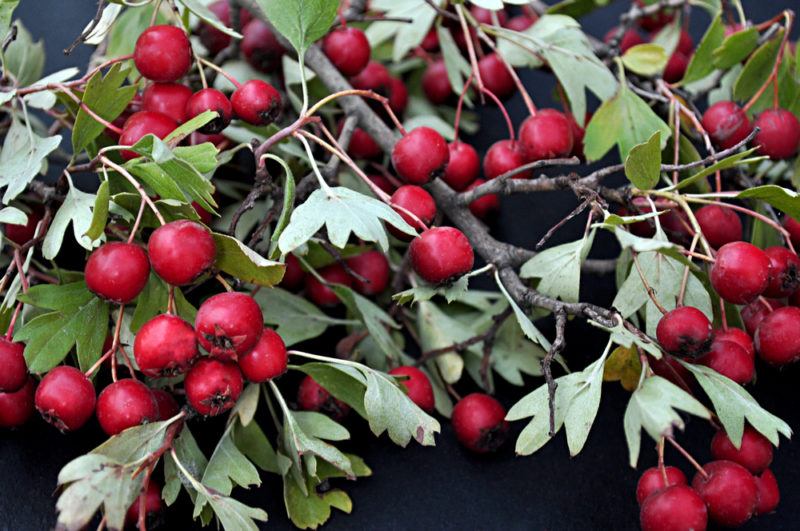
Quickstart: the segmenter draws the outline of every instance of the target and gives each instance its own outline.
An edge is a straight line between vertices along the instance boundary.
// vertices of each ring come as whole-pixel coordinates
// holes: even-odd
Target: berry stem
[[[141,200],[139,209],[134,224],[131,228],[127,243],[131,244],[133,241],[137,232],[142,219],[145,208],[147,204],[144,200]]]
[[[767,79],[764,83],[745,105],[742,109],[746,112],[760,99],[770,84],[774,84],[773,106],[778,109],[779,103],[779,91],[778,74],[794,21],[794,13],[790,10],[786,10],[782,14],[771,21],[769,21],[770,25],[781,18],[785,19],[784,31],[775,63]]]
[[[119,340],[124,310],[124,304],[119,305],[118,317],[116,321],[114,332],[112,339],[112,346],[84,373],[87,378],[91,378],[92,374],[110,357],[114,354],[119,346]],[[113,381],[116,381],[115,372],[114,373]],[[112,363],[112,369],[114,368]]]
[[[122,129],[101,117],[86,105],[81,99],[77,97],[72,90],[65,85],[61,84],[55,84],[55,88],[67,95],[71,99],[80,106],[80,108],[96,121],[105,127],[118,135],[122,135]]]
[[[341,97],[350,96],[357,96],[369,98],[378,101],[383,106],[393,123],[403,135],[407,134],[404,127],[396,115],[390,107],[388,98],[377,94],[371,90],[364,90],[352,89],[334,93],[320,100],[305,113],[305,117],[311,117],[322,107],[328,103]]]
[[[483,89],[482,92],[490,97],[497,105],[503,115],[507,125],[509,132],[510,138],[509,138],[512,142],[516,141],[514,128],[513,123],[505,107],[496,95],[487,89]]]
[[[683,306],[686,290],[688,285],[688,281],[690,272],[690,268],[687,264],[684,268],[680,289],[676,304],[678,307]],[[695,233],[692,240],[689,251],[694,252],[697,244],[699,240],[699,233]]]
[[[214,276],[227,292],[231,292],[235,291],[233,289],[227,281],[226,281],[219,273]]]
[[[474,46],[466,19],[464,15],[463,4],[455,4],[455,9],[459,20],[466,44],[472,71],[477,82],[479,90],[483,93],[484,84],[478,67],[478,63]]]
[[[683,455],[686,460],[690,462],[695,469],[706,479],[709,477],[707,472],[703,468],[691,455],[688,451],[683,448],[673,437],[669,436],[665,439]]]
[[[155,204],[142,187],[140,183],[126,170],[103,155],[100,159],[101,163],[119,173],[129,181],[148,205],[154,213],[161,225],[166,224],[166,221],[159,211]]]
[[[496,46],[489,37],[485,35],[479,26],[478,31],[478,36],[497,56],[501,61],[511,76],[531,116],[535,116],[537,112],[537,109],[530,95],[524,86],[515,70],[497,50]]]
[[[454,141],[457,142],[459,138],[460,127],[460,123],[463,107],[464,101],[468,90],[474,78],[473,72],[471,72],[464,84],[458,99],[454,121],[454,125],[455,135]],[[513,127],[512,130],[513,133]]]
[[[649,283],[645,276],[638,259],[638,253],[634,252],[632,254],[633,262],[643,284],[649,297],[656,307],[663,315],[668,313],[664,306],[659,302],[656,296],[655,291]]]
[[[668,480],[664,464],[664,458],[665,440],[662,436],[657,443],[658,467],[664,481],[664,485],[668,485]]]
[[[224,77],[234,85],[236,89],[240,89],[241,85],[235,78],[219,66],[208,60],[204,58],[198,56],[198,61],[203,64],[216,71]],[[204,74],[200,74],[202,75],[204,80]],[[200,68],[200,69],[202,73],[202,68]],[[205,88],[205,82],[204,85]]]
[[[5,337],[6,341],[11,341],[13,337],[13,334],[16,322],[21,311],[23,306],[23,302],[19,302],[16,306],[8,327]]]
[[[720,311],[720,316],[722,328],[724,331],[728,331],[728,325],[725,304],[724,300],[721,298],[719,299]]]

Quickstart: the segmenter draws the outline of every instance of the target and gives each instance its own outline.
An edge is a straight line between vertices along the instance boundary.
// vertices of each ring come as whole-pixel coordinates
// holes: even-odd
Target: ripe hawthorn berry
[[[409,399],[426,412],[433,412],[435,405],[435,400],[432,386],[426,374],[416,367],[410,366],[400,366],[389,371],[388,374],[395,376],[405,376],[409,378],[400,382],[406,389]]]
[[[573,146],[572,129],[566,115],[554,109],[541,109],[524,121],[520,129],[519,139],[529,160],[534,161],[570,156]]]
[[[773,458],[773,447],[769,440],[750,426],[745,427],[740,445],[737,449],[724,430],[718,430],[711,441],[711,453],[714,459],[732,461],[741,465],[755,475],[760,474],[768,468]]]
[[[180,411],[180,407],[173,395],[168,391],[164,389],[152,388],[151,392],[158,408],[158,420],[161,421],[167,420],[175,416]]]
[[[229,45],[231,41],[231,37],[213,26],[203,22],[198,28],[197,32],[201,42],[208,51],[210,55],[216,55]],[[217,0],[208,5],[208,9],[227,27],[231,27],[230,9],[228,0]],[[247,9],[242,8],[239,15],[240,27],[245,28],[252,19],[251,13]]]
[[[280,93],[270,84],[258,79],[254,79],[241,84],[232,95],[231,102],[234,111],[237,117],[253,125],[269,125],[280,115],[282,103]]]
[[[410,184],[423,185],[438,177],[444,175],[450,155],[447,143],[441,135],[433,129],[428,127],[418,127],[408,133],[395,144],[391,155],[392,163],[399,176]]]
[[[356,127],[353,132],[348,149],[348,154],[355,159],[374,159],[380,157],[382,153],[381,148],[367,132],[360,128]],[[340,122],[339,130],[341,133],[342,125]]]
[[[263,328],[263,318],[260,308],[254,299],[247,294],[236,292],[225,292],[213,296],[202,303],[197,313],[195,321],[195,329],[196,337],[201,346],[214,357],[222,359],[235,359],[240,355],[252,349],[258,340]]]
[[[797,152],[800,145],[800,122],[790,110],[778,108],[763,111],[755,120],[755,127],[760,128],[753,141],[754,145],[759,145],[759,153],[768,156],[774,160],[792,158]]]
[[[304,285],[306,274],[301,265],[299,260],[292,254],[288,254],[285,258],[285,265],[286,267],[284,275],[279,285],[280,287],[290,291],[297,291]]]
[[[495,25],[494,15],[496,15],[500,26],[506,26],[508,16],[505,9],[493,10],[488,9],[477,6],[472,6],[469,11],[479,24]]]
[[[377,295],[385,290],[389,283],[390,277],[390,268],[388,260],[384,254],[376,250],[372,250],[349,258],[345,261],[352,271],[367,280],[363,281],[355,276],[352,280],[352,285],[355,290],[362,295],[371,296]]]
[[[271,73],[279,69],[286,51],[271,28],[264,22],[258,19],[254,19],[243,26],[242,33],[243,37],[240,46],[246,61],[257,70],[266,73]]]
[[[371,48],[368,39],[362,30],[351,26],[347,26],[333,30],[323,39],[322,46],[323,51],[336,68],[345,76],[350,77],[357,75],[366,67],[370,60]]]
[[[199,414],[203,416],[216,416],[232,408],[238,399],[243,389],[243,380],[241,372],[236,363],[217,359],[203,358],[193,365],[185,377],[184,386],[188,403]]]
[[[634,46],[645,43],[646,42],[635,28],[631,28],[625,31],[619,41],[619,50],[623,53]],[[619,27],[612,27],[605,35],[603,39],[606,44],[610,44],[613,39],[619,30]]]
[[[321,386],[310,376],[306,376],[301,382],[298,388],[297,401],[299,408],[306,411],[316,411],[326,414],[335,420],[340,421],[348,414],[351,409],[349,405],[335,398],[325,389]]]
[[[24,356],[25,345],[21,343],[11,341],[5,338],[0,337],[0,393],[12,393],[21,389],[28,382],[28,371]]]
[[[663,8],[652,14],[638,18],[637,23],[641,28],[651,33],[659,31],[674,20],[676,15],[674,9],[668,8]],[[643,0],[635,0],[636,5],[641,8],[646,7],[647,3]]]
[[[670,355],[663,355],[660,360],[649,356],[648,361],[651,368],[656,375],[666,379],[677,386],[686,389],[691,385],[694,379],[691,373],[674,357]]]
[[[800,359],[800,335],[798,331],[800,327],[800,308],[794,307],[784,307],[776,309],[763,318],[755,334],[755,346],[760,358],[770,364],[778,366],[787,365]]]
[[[389,97],[391,89],[392,77],[387,68],[381,63],[377,61],[370,61],[367,65],[358,75],[354,76],[350,79],[352,85],[355,89],[362,90],[371,90],[382,96]]]
[[[680,51],[676,50],[670,57],[662,75],[663,79],[668,83],[675,83],[681,80],[683,77],[689,64],[690,57]]]
[[[244,377],[251,382],[262,383],[282,375],[287,370],[288,358],[286,346],[279,334],[270,328],[264,328],[257,344],[252,350],[240,356],[238,360],[239,367]]]
[[[58,366],[49,371],[41,380],[36,391],[35,400],[36,408],[45,420],[53,425],[63,432],[76,430],[83,426],[94,413],[96,400],[95,390],[90,380],[77,368],[69,366]]]
[[[717,205],[708,205],[699,209],[695,214],[695,216],[702,232],[708,242],[714,249],[718,249],[724,245],[736,241],[741,241],[743,236],[742,224],[738,215],[730,209]]]
[[[500,208],[500,199],[498,194],[487,194],[477,199],[476,199],[469,204],[470,211],[477,217],[481,219],[485,219]],[[486,182],[484,179],[476,179],[466,190],[470,190],[478,187]]]
[[[34,206],[27,214],[27,222],[23,225],[7,223],[3,223],[3,235],[7,239],[21,246],[25,244],[29,241],[34,238],[37,226],[42,219],[42,211],[38,206]]]
[[[727,377],[737,383],[743,385],[751,382],[755,376],[754,357],[748,354],[746,350],[736,342],[724,340],[716,340],[711,345],[711,347],[707,353],[697,359],[697,363],[704,365]]]
[[[711,341],[712,328],[709,319],[699,309],[689,306],[683,306],[670,311],[662,317],[657,326],[657,338],[661,346],[669,353],[683,357],[695,357],[707,349]]]
[[[151,390],[143,383],[137,380],[127,378],[111,383],[101,392],[97,400],[97,417],[101,427],[107,435],[112,436],[117,434],[128,428],[159,420],[159,409]]]
[[[729,149],[745,139],[753,131],[753,126],[749,118],[742,108],[732,101],[723,100],[711,105],[702,116],[701,124],[715,145],[723,149]]]
[[[329,307],[336,306],[341,302],[336,294],[329,286],[322,282],[313,275],[307,275],[305,283],[306,294],[312,302],[319,306]],[[328,283],[333,284],[341,284],[351,288],[353,279],[338,262],[318,269],[317,273]]]
[[[485,87],[487,89],[496,96],[501,99],[507,98],[515,92],[516,86],[514,80],[507,67],[496,53],[492,53],[484,56],[478,63],[478,70]]]
[[[749,243],[739,241],[723,245],[719,250],[712,268],[710,277],[712,285],[721,298],[728,302],[735,304],[747,304],[763,293],[767,289],[770,279],[770,259],[762,250]]]
[[[758,498],[755,515],[761,515],[773,512],[778,506],[780,499],[780,493],[777,481],[773,473],[770,469],[766,469],[761,475],[755,477],[758,490]]]
[[[454,191],[462,191],[468,187],[478,176],[480,169],[480,159],[477,152],[474,147],[467,143],[460,141],[455,141],[448,144],[449,156],[449,162],[442,178]]]
[[[640,505],[652,494],[674,485],[687,485],[687,478],[681,470],[672,466],[665,466],[663,472],[658,466],[645,470],[638,481],[636,491],[636,497],[637,501]]]
[[[185,115],[187,120],[199,115],[207,111],[214,111],[219,115],[198,130],[205,134],[215,134],[219,133],[227,127],[232,119],[233,109],[231,102],[221,91],[213,88],[204,88],[192,95],[188,100],[185,107]]]
[[[389,81],[389,91],[388,95],[389,105],[392,111],[397,115],[402,115],[408,104],[409,94],[406,86],[402,79],[395,77],[391,77]],[[383,113],[384,109],[379,109]]]
[[[15,428],[24,425],[30,418],[34,411],[34,400],[36,388],[34,378],[28,377],[27,381],[21,388],[14,392],[6,392],[0,393],[0,428]]]
[[[510,18],[506,24],[506,28],[518,32],[522,32],[531,27],[538,19],[530,16],[526,14],[523,14]]]
[[[457,438],[461,444],[471,451],[478,453],[486,453],[495,451],[504,443],[508,435],[509,425],[505,419],[506,411],[500,403],[490,396],[482,393],[472,393],[461,399],[453,408],[451,421]]]
[[[640,512],[640,524],[643,531],[674,531],[681,530],[706,531],[708,517],[706,505],[698,493],[693,489],[685,485],[674,485],[650,495],[643,503]]]
[[[143,249],[135,244],[120,242],[109,242],[94,250],[87,261],[85,268],[85,279],[88,289],[101,298],[117,303],[124,304],[130,302],[138,296],[144,288],[149,278],[150,266],[147,255]]]
[[[157,377],[173,376],[184,373],[199,354],[194,330],[190,324],[178,316],[167,314],[162,314],[153,318],[143,325],[135,336],[134,345],[134,357],[139,368],[146,376]]]
[[[432,196],[422,187],[414,185],[402,185],[391,196],[390,203],[404,220],[415,229],[419,231],[424,230],[435,218],[437,211],[436,203]],[[406,241],[411,240],[411,236],[396,229],[392,225],[388,228],[392,234],[399,239]],[[406,211],[412,213],[418,219],[414,219]]]
[[[440,59],[429,63],[421,77],[421,86],[426,97],[433,105],[440,105],[446,103],[454,94],[447,73],[447,69],[444,60]]]
[[[138,525],[141,503],[141,499],[144,498],[145,517],[147,522],[163,511],[164,505],[162,500],[161,487],[156,481],[150,478],[145,492],[140,493],[128,509],[126,513],[125,520],[126,525],[134,529]]]
[[[175,82],[188,72],[192,62],[191,44],[185,32],[179,27],[167,25],[156,25],[148,28],[141,33],[136,42],[134,50],[134,62],[136,67],[143,76],[150,80],[160,82]]]
[[[411,264],[414,271],[426,281],[432,284],[444,284],[454,280],[470,271],[474,263],[474,253],[468,238],[459,230],[452,227],[436,227],[427,230],[413,240],[409,248]]]
[[[148,241],[148,252],[151,266],[156,274],[169,284],[179,286],[190,284],[209,270],[214,264],[216,253],[216,247],[212,234],[204,225],[188,220],[179,220],[168,223],[157,228],[151,235]]]
[[[741,316],[747,332],[754,338],[757,330],[761,322],[776,309],[786,306],[782,301],[775,299],[757,299],[752,302],[741,309]]]
[[[800,257],[785,247],[779,246],[774,246],[764,249],[764,253],[768,256],[771,264],[770,271],[770,281],[768,286],[764,293],[765,297],[776,298],[783,298],[788,296],[795,292],[800,285]]]
[[[694,42],[691,36],[685,29],[681,29],[677,46],[676,50],[688,56],[692,55],[694,48]]]
[[[177,123],[181,123],[187,119],[186,112],[186,107],[187,101],[191,98],[193,93],[189,87],[185,85],[176,83],[151,83],[144,91],[142,95],[142,103],[141,110],[146,111],[160,113],[172,118]]]
[[[487,180],[493,179],[499,176],[516,169],[524,165],[528,162],[528,157],[522,144],[513,140],[502,140],[493,144],[487,151],[484,157],[483,164],[483,172]],[[526,171],[515,174],[513,178],[522,179],[532,177],[532,171]]]
[[[783,220],[783,225],[785,229],[789,232],[792,242],[795,247],[800,247],[800,221],[794,219],[789,216],[785,216]]]
[[[720,460],[711,462],[703,466],[706,476],[698,471],[692,482],[692,486],[704,501],[708,510],[709,519],[722,526],[735,527],[742,525],[752,517],[755,511],[757,502],[757,487],[755,479],[749,471],[740,465],[731,461]]]
[[[436,28],[431,28],[426,35],[420,45],[422,49],[428,52],[435,52],[439,50],[439,41],[437,33]]]
[[[368,174],[367,177],[371,182],[383,191],[390,195],[394,192],[396,188],[395,186],[386,175],[380,174]]]
[[[714,333],[713,341],[731,341],[740,345],[751,357],[755,357],[755,348],[751,336],[743,330],[738,328],[729,328],[726,330],[715,330]]]
[[[178,124],[174,119],[169,116],[157,112],[147,111],[141,111],[131,115],[124,123],[119,139],[119,144],[123,146],[132,146],[145,136],[151,134],[160,139],[164,138],[174,131]],[[122,150],[120,153],[123,159],[130,160],[139,157],[139,154],[130,150]]]

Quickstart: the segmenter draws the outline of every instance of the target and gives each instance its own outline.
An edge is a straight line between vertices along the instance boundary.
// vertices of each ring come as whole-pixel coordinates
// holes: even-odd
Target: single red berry
[[[77,368],[69,366],[58,366],[47,373],[42,379],[36,391],[35,400],[36,408],[45,420],[55,426],[63,432],[76,430],[84,425],[92,415],[95,409],[96,397],[94,388],[90,380]]]
[[[489,180],[497,177],[525,165],[528,161],[528,157],[522,144],[513,140],[502,140],[493,144],[486,152],[483,163],[483,168],[484,176]],[[526,171],[515,174],[514,178],[522,179],[532,177],[532,171]]]
[[[800,221],[794,219],[786,215],[783,220],[783,224],[785,229],[789,232],[792,242],[795,247],[800,247]]]
[[[0,428],[14,428],[22,426],[29,420],[33,413],[34,409],[34,399],[36,387],[34,379],[29,377],[24,385],[18,390],[14,392],[0,393]]]
[[[797,333],[800,328],[800,308],[794,307],[784,307],[776,309],[764,318],[759,325],[755,337],[755,347],[761,359],[773,365],[781,366],[797,361],[800,357],[800,334]]]
[[[451,227],[435,227],[424,232],[413,240],[409,248],[411,264],[415,272],[426,281],[432,284],[442,284],[447,283],[469,272],[472,268],[474,261],[474,255],[472,247],[466,236],[458,229]]]
[[[504,9],[496,10],[492,10],[476,6],[472,6],[470,9],[471,15],[475,18],[477,22],[481,24],[494,25],[494,19],[493,14],[496,14],[500,26],[505,26],[507,21],[507,14]]]
[[[111,242],[103,245],[91,253],[85,267],[85,279],[88,289],[100,297],[116,303],[124,304],[130,302],[138,296],[144,288],[149,278],[150,266],[147,255],[142,248],[134,244],[119,242]]]
[[[154,516],[163,511],[164,505],[162,500],[161,487],[151,478],[148,483],[146,492],[140,493],[128,509],[126,513],[125,522],[127,526],[134,528],[138,525],[141,503],[141,499],[144,498],[144,504],[146,519],[152,519]]]
[[[418,231],[424,230],[435,218],[437,211],[436,203],[432,196],[423,188],[415,185],[402,185],[391,196],[390,203],[405,221]],[[399,239],[406,241],[411,240],[410,236],[390,226],[389,229],[392,234]],[[418,220],[413,219],[405,210],[415,215]]]
[[[390,265],[385,255],[377,250],[372,250],[350,258],[346,260],[347,264],[354,273],[367,280],[363,281],[358,278],[352,278],[352,287],[360,294],[370,296],[378,295],[385,290],[389,283],[390,277]]]
[[[644,471],[637,484],[636,495],[637,502],[641,505],[651,494],[661,491],[666,488],[675,485],[687,485],[687,478],[681,470],[672,466],[665,466],[663,471],[658,467],[653,467]]]
[[[161,421],[167,420],[173,417],[179,413],[180,407],[173,395],[165,389],[160,389],[152,388],[151,392],[158,408],[158,420]]]
[[[487,194],[473,201],[469,205],[470,211],[477,217],[481,219],[485,219],[491,214],[500,209],[500,199],[498,194]],[[466,190],[471,190],[487,182],[483,179],[476,179]]]
[[[186,104],[192,95],[192,91],[188,86],[176,83],[152,83],[143,91],[141,111],[146,111],[160,113],[172,118],[177,123],[181,123],[187,119],[186,112]]]
[[[324,283],[319,280],[313,275],[307,275],[305,285],[306,293],[311,301],[319,306],[335,306],[340,304],[340,300],[334,291]],[[319,269],[318,274],[327,282],[333,284],[341,284],[351,288],[353,282],[352,278],[338,262]]]
[[[757,500],[757,486],[755,480],[749,471],[737,463],[722,460],[708,463],[703,467],[706,476],[699,472],[694,477],[692,485],[706,504],[708,510],[709,518],[716,523],[723,526],[734,527],[740,526],[751,518],[755,511]]]
[[[353,88],[360,90],[371,90],[382,96],[388,97],[391,89],[392,77],[387,68],[381,63],[373,60],[369,62],[365,68],[357,75],[350,79]]]
[[[211,296],[201,305],[196,316],[195,325],[196,337],[201,346],[214,357],[224,359],[234,359],[238,356],[252,349],[260,337],[263,327],[263,318],[260,308],[254,299],[247,294],[236,292],[227,292]]]
[[[184,383],[187,401],[201,416],[216,416],[232,408],[238,399],[243,389],[243,380],[241,372],[236,363],[215,359],[203,358],[196,363],[186,375]]]
[[[655,493],[643,502],[640,512],[640,524],[643,531],[706,531],[708,516],[705,503],[695,490],[685,485],[674,485]]]
[[[190,284],[209,270],[214,264],[216,253],[216,246],[212,235],[208,228],[198,223],[187,220],[178,220],[166,224],[156,229],[151,235],[148,242],[148,251],[151,265],[156,274],[169,284],[177,286]]]
[[[674,9],[664,8],[653,14],[638,18],[637,21],[640,27],[649,32],[657,32],[673,21],[676,15]],[[636,5],[641,8],[645,7],[649,3],[642,0],[635,0]]]
[[[34,206],[27,214],[27,224],[21,225],[6,223],[3,224],[3,235],[9,240],[19,245],[23,245],[34,238],[37,226],[42,219],[42,212],[39,207]]]
[[[447,73],[447,69],[444,60],[440,59],[428,64],[424,72],[421,81],[421,86],[426,97],[433,105],[440,105],[446,103],[454,94]]]
[[[713,248],[718,249],[724,245],[736,241],[741,241],[743,236],[742,224],[740,218],[733,210],[717,205],[707,205],[698,210],[695,215],[703,234],[708,242]]]
[[[681,29],[681,30],[676,50],[688,56],[691,56],[694,50],[694,42],[691,36],[685,29]]]
[[[254,79],[246,82],[237,88],[231,98],[232,107],[236,115],[241,119],[253,125],[267,125],[273,122],[281,112],[281,97],[278,91],[270,84],[258,79]]]
[[[506,411],[500,403],[490,396],[482,393],[472,393],[461,399],[453,408],[451,420],[455,434],[460,443],[470,450],[477,453],[486,453],[495,451],[503,444],[508,435],[509,425],[505,419]]]
[[[0,393],[12,393],[21,389],[26,383],[28,379],[28,373],[24,355],[25,344],[14,342],[0,337]]]
[[[257,70],[266,73],[270,73],[279,69],[286,50],[280,43],[276,35],[266,23],[258,19],[254,19],[243,26],[242,33],[243,37],[240,44],[242,52],[247,62]]]
[[[679,51],[675,51],[669,59],[662,75],[663,79],[668,83],[675,83],[681,80],[683,77],[689,64],[690,57]]]
[[[290,291],[297,291],[304,285],[306,274],[301,265],[299,260],[292,254],[287,254],[285,260],[286,267],[284,275],[279,285],[280,287]]]
[[[388,92],[389,105],[392,111],[398,116],[402,115],[408,105],[409,95],[408,90],[404,82],[399,77],[391,77],[389,81],[389,94]]]
[[[753,126],[745,111],[733,101],[720,101],[709,107],[703,115],[701,123],[713,142],[719,147],[723,149],[731,148],[746,138],[753,131]]]
[[[778,506],[780,499],[780,493],[777,481],[773,473],[770,469],[766,469],[761,475],[755,477],[758,490],[758,498],[756,510],[756,515],[761,515],[773,512]]]
[[[745,467],[754,475],[760,474],[768,468],[773,458],[773,447],[769,440],[750,426],[745,426],[742,439],[738,450],[723,430],[717,431],[711,442],[711,453],[714,459],[732,461]]]
[[[764,249],[764,253],[769,257],[771,265],[770,272],[770,280],[768,288],[764,292],[765,297],[778,298],[783,298],[788,296],[795,292],[800,285],[800,259],[795,253],[784,247],[780,246],[775,246]]]
[[[736,342],[724,340],[717,340],[712,343],[710,350],[704,355],[697,359],[697,363],[704,365],[739,384],[744,385],[751,382],[755,376],[754,358],[748,354],[746,350]]]
[[[199,115],[207,111],[213,111],[219,115],[198,130],[205,134],[217,134],[227,127],[232,118],[233,110],[230,100],[219,90],[212,88],[204,88],[192,95],[186,103],[185,112],[187,120]]]
[[[735,304],[746,304],[753,300],[760,295],[767,289],[770,279],[770,259],[763,251],[751,244],[739,241],[726,244],[719,249],[710,276],[712,285],[721,298],[728,302]]]
[[[436,28],[431,28],[428,32],[420,45],[422,49],[428,52],[434,52],[438,51],[440,46]]]
[[[623,53],[634,46],[642,44],[646,42],[635,28],[631,28],[625,31],[619,41],[619,50]],[[619,30],[619,27],[612,27],[605,35],[603,39],[606,44],[609,44],[616,35]]]
[[[510,18],[506,24],[506,28],[513,31],[522,32],[526,30],[532,26],[539,18],[533,18],[526,14],[523,14]]]
[[[215,55],[219,53],[231,43],[231,37],[207,23],[201,23],[197,31],[199,37],[202,44],[208,51],[210,55]],[[208,5],[208,9],[227,27],[231,27],[231,20],[228,0],[217,0]],[[244,28],[252,20],[252,16],[250,12],[243,8],[240,11],[240,27]]]
[[[160,139],[164,138],[174,131],[178,124],[173,118],[161,113],[148,111],[141,111],[131,115],[126,121],[122,128],[122,132],[119,139],[119,144],[125,146],[132,146],[145,136],[151,134]],[[122,150],[121,155],[125,160],[129,160],[139,157],[138,153],[128,150]]]
[[[159,420],[159,413],[158,406],[153,395],[148,387],[142,382],[131,379],[121,379],[107,386],[100,394],[97,400],[97,418],[104,432],[110,436],[116,435],[128,428]]]
[[[449,159],[449,151],[447,143],[437,131],[428,127],[418,127],[407,134],[397,142],[392,151],[391,159],[393,165],[400,177],[410,184],[423,185],[438,177],[444,175]]]
[[[145,78],[159,82],[175,82],[188,72],[192,62],[191,44],[185,32],[179,27],[167,25],[157,25],[148,28],[140,34],[136,42],[134,52],[134,62],[136,67]]]
[[[367,177],[370,181],[383,191],[390,195],[394,192],[396,188],[394,184],[389,179],[386,175],[380,174],[368,174]]]
[[[719,329],[714,331],[714,341],[731,341],[740,345],[751,357],[755,357],[755,348],[751,336],[743,330],[738,328],[729,328],[726,330]]]
[[[358,74],[369,64],[371,49],[368,39],[362,30],[351,26],[347,26],[333,30],[323,39],[322,48],[324,52],[338,70],[345,76],[350,77]]]
[[[339,421],[346,417],[350,410],[350,406],[343,402],[335,398],[325,389],[321,386],[310,376],[306,376],[299,385],[297,397],[298,406],[301,410],[322,412]]]
[[[240,356],[238,360],[239,368],[246,379],[251,382],[260,383],[276,378],[286,372],[288,359],[286,346],[278,333],[268,327],[264,329],[258,342],[252,350]]]
[[[774,160],[792,158],[797,152],[800,145],[800,122],[791,111],[779,108],[765,110],[755,119],[755,126],[760,129],[754,140],[754,144],[760,146],[759,153],[768,156]]]
[[[741,309],[741,316],[747,332],[754,338],[757,330],[763,320],[776,309],[786,306],[782,301],[775,299],[756,299]]]
[[[136,335],[134,342],[134,356],[140,370],[147,376],[156,377],[172,376],[184,373],[199,354],[195,336],[195,331],[189,323],[177,316],[169,314],[162,314],[153,318],[143,325]]]
[[[516,87],[514,80],[507,67],[496,53],[492,53],[484,56],[478,63],[478,69],[485,87],[487,89],[499,98],[504,99],[514,94]]]
[[[374,159],[380,157],[382,153],[381,148],[369,134],[362,129],[358,127],[354,129],[348,149],[348,153],[355,159]],[[341,123],[339,129],[341,130]]]
[[[694,379],[691,373],[674,357],[670,355],[663,355],[660,360],[653,357],[648,357],[648,361],[651,368],[656,375],[666,379],[677,386],[685,389],[692,384]]]
[[[699,355],[707,349],[710,343],[712,329],[710,321],[702,311],[690,306],[683,306],[670,311],[661,318],[657,326],[657,338],[661,346],[669,353],[683,357],[691,357]]]
[[[390,370],[388,374],[395,376],[406,376],[409,378],[400,382],[406,389],[409,399],[426,412],[433,412],[435,405],[435,400],[432,386],[426,374],[416,367],[410,366],[401,366]]]
[[[569,156],[572,151],[573,145],[572,130],[569,121],[563,113],[553,109],[540,109],[537,113],[524,121],[520,129],[519,138],[530,161],[544,160]]]
[[[454,141],[448,145],[449,153],[449,161],[445,172],[442,178],[454,191],[462,191],[468,187],[478,176],[480,169],[480,159],[474,147],[464,142],[458,141]]]

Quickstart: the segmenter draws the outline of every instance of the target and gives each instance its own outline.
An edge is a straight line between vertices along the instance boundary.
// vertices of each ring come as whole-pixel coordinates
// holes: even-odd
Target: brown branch
[[[479,372],[485,389],[491,393],[493,392],[489,379],[489,371],[492,352],[497,334],[500,328],[506,320],[513,312],[510,304],[504,311],[498,314],[493,317],[493,322],[489,329],[486,331],[483,343],[483,354]]]
[[[97,26],[102,18],[103,12],[106,4],[106,0],[98,0],[97,4],[97,9],[94,17],[88,26],[63,52],[65,55],[69,55],[77,46],[84,42]]]
[[[549,419],[549,437],[555,436],[555,395],[557,388],[557,384],[553,378],[551,369],[551,365],[556,356],[561,354],[565,346],[565,332],[567,316],[565,311],[561,310],[555,312],[556,326],[556,337],[547,353],[541,362],[542,369],[545,379],[548,391]]]

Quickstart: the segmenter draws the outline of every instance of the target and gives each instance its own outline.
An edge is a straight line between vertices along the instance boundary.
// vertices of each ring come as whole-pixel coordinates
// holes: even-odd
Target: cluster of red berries
[[[759,147],[759,153],[769,157],[774,160],[786,159],[794,156],[800,147],[800,122],[792,112],[786,109],[774,108],[762,111],[752,123],[745,110],[732,101],[723,100],[712,105],[702,116],[702,125],[715,145],[724,149],[731,148],[749,136],[756,126],[759,130],[752,142]]]

